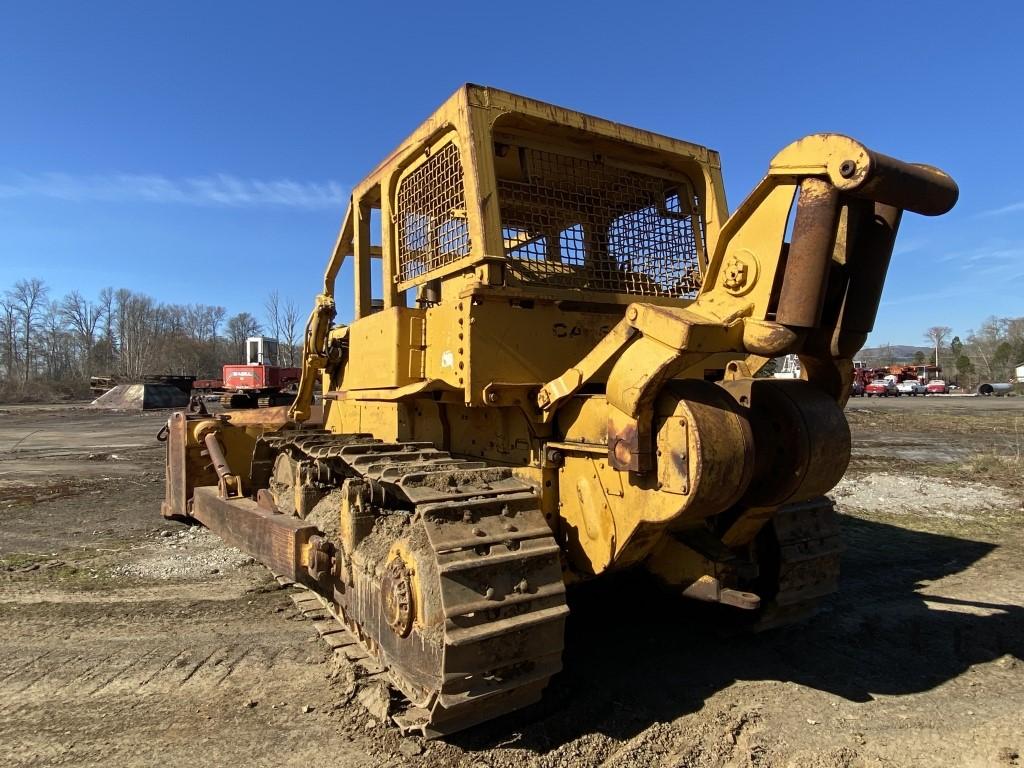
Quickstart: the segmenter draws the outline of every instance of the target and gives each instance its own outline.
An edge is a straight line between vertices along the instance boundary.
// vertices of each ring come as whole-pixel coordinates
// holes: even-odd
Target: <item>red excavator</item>
[[[293,388],[300,378],[300,368],[279,366],[279,345],[277,340],[269,337],[260,336],[246,338],[246,364],[224,364],[222,371],[222,380],[196,380],[193,389],[205,393],[219,393],[221,405],[230,408],[246,408],[267,407],[290,404],[294,397]]]

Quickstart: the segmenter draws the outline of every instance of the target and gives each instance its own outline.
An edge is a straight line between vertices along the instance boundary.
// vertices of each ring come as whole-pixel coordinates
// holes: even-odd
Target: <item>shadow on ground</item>
[[[934,606],[979,608],[987,615],[930,608],[918,590],[919,584],[962,571],[996,548],[993,544],[927,533],[849,517],[844,518],[844,552],[842,589],[816,618],[799,625],[757,635],[723,637],[710,626],[715,617],[714,608],[676,598],[642,575],[629,575],[578,588],[570,593],[571,616],[568,627],[564,670],[549,686],[540,704],[456,736],[452,741],[469,750],[492,748],[514,731],[523,733],[515,746],[544,752],[595,730],[623,741],[655,723],[668,721],[701,708],[706,698],[738,680],[787,680],[860,702],[879,694],[898,695],[926,691],[959,675],[972,665],[1010,654],[1024,659],[1024,608],[1016,605],[986,605],[927,598]]]

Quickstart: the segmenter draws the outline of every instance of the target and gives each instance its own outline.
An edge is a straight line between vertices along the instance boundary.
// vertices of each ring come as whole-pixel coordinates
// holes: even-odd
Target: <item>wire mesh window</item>
[[[461,161],[458,146],[448,142],[400,183],[397,195],[398,274],[401,281],[413,279],[459,259],[469,254],[470,244]]]
[[[643,295],[687,298],[695,296],[701,280],[696,237],[700,236],[696,205],[687,184],[610,165],[595,159],[583,159],[522,146],[515,162],[517,178],[498,178],[498,187],[505,252],[512,261],[512,272],[524,283]]]

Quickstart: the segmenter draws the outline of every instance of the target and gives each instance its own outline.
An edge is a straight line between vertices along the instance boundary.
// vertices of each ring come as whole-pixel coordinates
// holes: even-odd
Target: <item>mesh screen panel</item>
[[[469,254],[470,242],[467,220],[461,161],[458,147],[452,142],[441,148],[400,183],[397,195],[397,216],[398,264],[399,280],[409,280],[432,271]]]
[[[680,198],[689,194],[687,185],[585,159],[524,147],[519,149],[519,160],[524,180],[497,179],[505,252],[511,260],[510,269],[523,283],[643,295],[688,298],[695,296],[701,281],[692,211],[695,202]]]

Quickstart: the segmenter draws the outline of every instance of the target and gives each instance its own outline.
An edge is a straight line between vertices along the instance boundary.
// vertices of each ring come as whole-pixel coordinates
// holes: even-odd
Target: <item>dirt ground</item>
[[[802,625],[754,636],[723,636],[712,628],[715,610],[668,595],[643,577],[630,575],[573,590],[564,667],[539,705],[443,742],[404,738],[374,720],[352,699],[343,673],[332,682],[326,649],[264,568],[204,531],[161,521],[162,448],[153,438],[167,414],[108,413],[71,406],[0,408],[0,763],[6,766],[91,765],[119,766],[192,765],[470,766],[492,768],[539,766],[733,766],[837,768],[879,766],[1018,766],[1024,758],[1024,398],[898,399],[851,402],[855,459],[835,494],[843,515],[844,553],[842,589],[817,617]]]

